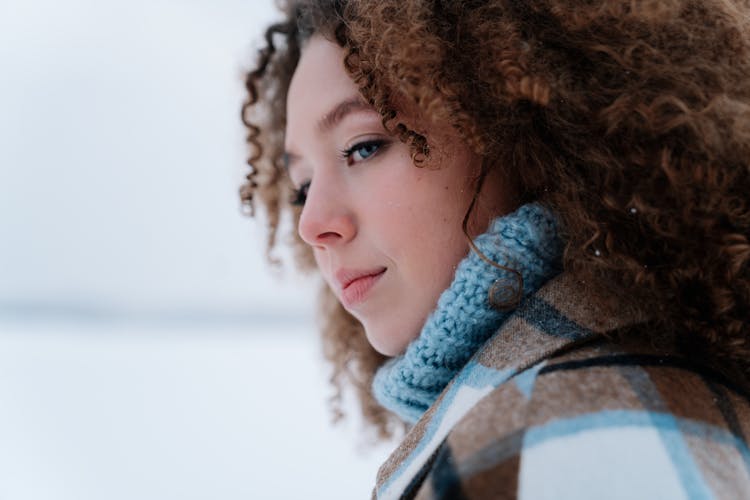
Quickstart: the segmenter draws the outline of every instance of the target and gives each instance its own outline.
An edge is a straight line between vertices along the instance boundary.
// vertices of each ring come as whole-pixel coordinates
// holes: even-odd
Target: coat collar
[[[511,373],[517,373],[561,351],[597,338],[611,336],[616,330],[646,321],[646,317],[636,311],[627,309],[614,297],[594,296],[586,282],[568,273],[563,273],[546,284],[535,294],[523,302],[511,317],[479,351],[473,361],[489,368]]]
[[[477,403],[496,388],[523,371],[565,350],[610,334],[616,330],[647,320],[636,312],[622,308],[614,298],[594,296],[586,282],[567,273],[563,273],[545,284],[538,292],[524,300],[512,315],[484,345],[445,389],[434,403],[409,431],[400,445],[379,470],[375,492],[378,498],[398,498],[426,463],[457,422]]]

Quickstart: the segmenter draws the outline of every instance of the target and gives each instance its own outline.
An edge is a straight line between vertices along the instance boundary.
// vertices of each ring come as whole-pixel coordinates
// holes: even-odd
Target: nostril
[[[328,231],[330,232],[325,232],[318,235],[318,240],[321,241],[330,241],[336,239],[341,238],[340,234],[336,232]]]
[[[306,206],[298,222],[298,233],[303,241],[312,246],[327,245],[337,245],[345,242],[351,239],[356,233],[354,221],[351,215],[347,213],[331,213],[330,207],[323,206],[323,208],[316,206],[314,211],[307,211],[311,207]]]

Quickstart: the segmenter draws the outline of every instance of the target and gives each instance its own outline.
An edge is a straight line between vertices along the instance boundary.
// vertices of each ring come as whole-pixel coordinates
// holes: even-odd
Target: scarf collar
[[[407,348],[405,353],[386,362],[376,373],[373,385],[374,396],[382,405],[410,423],[415,423],[433,403],[449,382],[513,312],[491,308],[489,296],[493,284],[516,279],[512,273],[492,266],[473,251],[458,264],[452,284],[439,297],[436,310],[429,316],[420,334]],[[549,210],[536,203],[521,206],[515,212],[493,220],[487,232],[474,239],[475,246],[493,262],[519,272],[523,280],[522,296],[526,297],[536,291],[548,280],[560,272],[562,243],[558,236],[557,220]]]

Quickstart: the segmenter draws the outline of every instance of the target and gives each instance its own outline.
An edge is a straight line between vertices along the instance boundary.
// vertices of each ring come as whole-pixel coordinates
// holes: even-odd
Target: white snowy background
[[[391,442],[366,451],[360,420],[331,427],[326,406],[328,372],[320,357],[313,321],[314,283],[289,271],[280,278],[269,272],[263,258],[263,231],[259,223],[241,215],[237,192],[245,171],[244,131],[239,120],[243,70],[249,67],[263,27],[277,16],[270,0],[0,0],[0,500],[231,499],[368,499],[377,467],[393,446]]]

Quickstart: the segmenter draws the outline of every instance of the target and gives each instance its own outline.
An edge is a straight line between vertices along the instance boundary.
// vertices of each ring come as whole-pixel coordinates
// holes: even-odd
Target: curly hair
[[[240,194],[248,206],[258,199],[265,208],[269,223],[268,252],[274,248],[280,213],[300,214],[283,199],[290,187],[281,164],[286,92],[305,39],[318,32],[344,48],[345,66],[364,98],[381,114],[385,128],[410,145],[417,168],[429,152],[429,140],[398,120],[395,102],[417,106],[426,118],[450,124],[483,160],[484,169],[502,168],[518,177],[523,201],[538,200],[559,214],[565,240],[564,269],[580,275],[593,289],[616,295],[623,307],[634,308],[652,320],[642,333],[661,343],[666,335],[682,353],[736,368],[731,373],[746,380],[750,375],[750,206],[750,3],[739,0],[564,0],[366,1],[305,0],[287,7],[287,20],[268,29],[256,69],[247,74],[248,97],[242,111],[252,149],[251,172]],[[338,389],[353,382],[367,417],[384,436],[394,428],[394,419],[375,403],[368,389],[375,370],[385,360],[367,344],[361,326],[326,291],[323,334],[326,357],[333,365],[333,381]],[[298,261],[304,269],[313,267],[310,250],[297,237]]]

